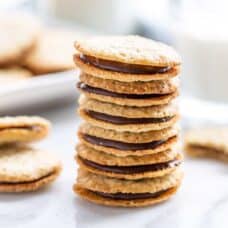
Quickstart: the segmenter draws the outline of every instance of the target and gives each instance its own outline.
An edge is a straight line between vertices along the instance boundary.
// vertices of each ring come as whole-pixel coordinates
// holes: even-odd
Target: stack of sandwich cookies
[[[59,176],[61,169],[61,162],[53,153],[41,149],[37,149],[29,145],[28,144],[45,138],[48,134],[50,129],[50,122],[40,117],[32,117],[20,116],[18,117],[4,117],[0,118],[0,192],[25,192],[37,190],[51,183]]]
[[[107,205],[133,207],[150,205],[168,199],[177,190],[182,178],[182,173],[179,168],[182,158],[178,146],[178,121],[179,117],[177,105],[175,99],[179,92],[179,84],[177,76],[180,66],[180,58],[173,49],[163,44],[137,36],[130,36],[120,37],[96,37],[76,42],[76,48],[79,53],[74,56],[75,63],[81,68],[80,80],[78,87],[82,93],[79,100],[79,114],[86,121],[81,126],[78,133],[80,142],[77,148],[76,159],[80,166],[77,182],[74,186],[74,190],[82,197],[94,202]]]

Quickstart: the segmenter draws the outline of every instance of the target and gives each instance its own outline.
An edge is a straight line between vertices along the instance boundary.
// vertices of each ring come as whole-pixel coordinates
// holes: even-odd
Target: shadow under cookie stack
[[[175,193],[180,185],[183,175],[180,169],[182,158],[178,146],[178,136],[179,132],[178,125],[179,116],[176,101],[178,95],[179,85],[177,76],[180,70],[180,57],[171,47],[139,36],[109,36],[105,37],[93,37],[76,42],[75,46],[78,52],[74,57],[75,64],[81,69],[79,87],[81,94],[79,101],[79,114],[86,121],[81,124],[78,134],[79,138],[76,159],[79,165],[77,181],[73,191],[83,198],[96,203],[110,206],[137,207],[155,204],[168,199]]]

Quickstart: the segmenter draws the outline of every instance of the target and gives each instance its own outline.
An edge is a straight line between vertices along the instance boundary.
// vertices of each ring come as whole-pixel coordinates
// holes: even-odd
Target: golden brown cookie
[[[23,13],[12,13],[2,14],[1,12],[0,21],[0,32],[1,36],[0,51],[0,65],[2,66],[16,64],[21,63],[23,58],[27,55],[27,53],[33,49],[36,44],[38,38],[40,34],[40,24],[38,20],[30,15],[27,15]]]
[[[90,173],[80,169],[77,180],[77,184],[74,185],[74,189],[75,193],[84,198],[90,201],[100,204],[111,206],[136,207],[145,206],[160,202],[167,199],[176,192],[177,189],[180,184],[183,175],[181,171],[177,169],[170,174],[162,177],[137,180],[127,180],[115,179],[95,174]]]
[[[119,141],[112,140],[84,134],[80,132],[79,133],[78,135],[81,142],[89,147],[91,147],[94,149],[102,151],[106,153],[111,154],[118,156],[123,156],[123,157],[132,155],[136,156],[140,156],[157,153],[163,151],[167,150],[177,145],[178,139],[177,135],[166,139],[156,141],[152,141],[147,143],[127,143]]]
[[[172,126],[172,127],[160,130],[154,131],[141,132],[137,133],[133,132],[126,132],[128,131],[123,132],[119,132],[114,130],[110,130],[91,125],[87,123],[83,123],[80,127],[79,129],[79,133],[85,134],[101,138],[130,143],[147,143],[152,141],[156,141],[166,139],[175,136],[177,136],[179,132],[179,127],[176,125]]]
[[[0,84],[4,84],[9,83],[13,84],[13,83],[17,82],[31,78],[32,74],[33,73],[24,68],[20,67],[11,67],[7,68],[4,68],[0,69]]]
[[[59,176],[61,169],[61,164],[58,158],[51,153],[47,151],[39,150],[24,146],[8,146],[0,148],[0,192],[17,192],[34,191],[49,184],[55,180]]]
[[[168,174],[172,172],[178,167],[180,166],[182,159],[182,157],[179,153],[176,157],[171,160],[163,162],[150,164],[147,160],[147,164],[140,165],[124,166],[126,165],[120,166],[112,166],[101,164],[99,164],[88,159],[82,158],[79,154],[77,157],[77,161],[80,166],[80,168],[96,174],[99,174],[104,176],[116,178],[120,179],[135,180],[146,178],[153,178],[163,176]],[[126,158],[122,158],[123,160]]]
[[[85,62],[80,59],[80,54],[75,54],[74,57],[74,61],[79,68],[84,72],[90,75],[101,78],[115,80],[125,82],[131,82],[142,81],[147,82],[145,81],[160,80],[166,80],[174,77],[178,75],[180,71],[180,67],[179,66],[175,66],[168,70],[168,71],[161,73],[153,73],[137,74],[118,72],[112,71],[98,68],[90,64],[85,63]]]
[[[79,104],[82,109],[106,114],[110,115],[117,116],[132,118],[160,118],[164,117],[173,116],[180,112],[179,111],[177,106],[177,102],[171,102],[170,104],[164,105],[152,106],[144,107],[122,106],[110,103],[100,101],[93,99],[88,98],[83,95],[81,95],[79,99]]]
[[[176,91],[168,94],[145,94],[141,95],[133,94],[126,94],[116,93],[101,89],[89,86],[84,83],[80,82],[77,85],[78,89],[84,94],[88,97],[94,99],[101,101],[115,104],[125,106],[130,106],[143,107],[157,105],[161,105],[170,103],[173,100],[178,96],[179,92],[179,90]]]
[[[36,74],[43,74],[47,73],[58,72],[75,68],[75,66],[72,57],[74,50],[73,43],[76,37],[79,37],[80,35],[74,31],[64,29],[50,28],[45,28],[42,32],[39,40],[36,47],[32,50],[24,61],[24,65],[30,69],[30,70]]]
[[[173,126],[179,119],[179,115],[171,116],[160,118],[129,118],[110,115],[105,114],[97,112],[84,110],[85,109],[79,109],[78,111],[80,115],[84,120],[92,125],[100,127],[106,129],[115,130],[120,132],[124,131],[135,132],[142,132],[154,130],[159,130]]]
[[[40,140],[46,137],[50,129],[50,122],[45,119],[38,117],[18,116],[16,117],[1,117],[0,120],[0,145],[4,144],[15,143],[24,143],[33,142],[39,140]]]
[[[212,158],[220,160],[227,162],[228,160],[228,128],[220,127],[221,128],[217,127],[218,128],[203,128],[193,129],[188,131],[185,136],[185,151],[186,151],[188,155],[195,157],[205,157]]]
[[[96,150],[83,144],[79,144],[76,149],[77,151],[77,155],[87,160],[89,160],[99,164],[110,166],[138,166],[146,164],[153,164],[166,162],[175,159],[179,153],[180,149],[177,147],[173,147],[172,149],[160,152],[155,154],[142,156],[131,156],[121,157],[114,155],[105,153],[101,151]]]
[[[145,94],[157,94],[155,95],[162,94],[170,94],[176,92],[179,86],[179,81],[178,77],[167,80],[156,80],[144,82],[136,81],[138,82],[121,82],[116,80],[104,79],[97,77],[92,76],[81,72],[80,77],[80,81],[91,87],[97,88],[112,92],[112,93],[125,94],[127,95],[130,94],[140,95]]]
[[[143,37],[130,35],[131,36],[104,36],[92,37],[85,39],[78,40],[75,44],[75,48],[84,55],[88,56],[92,56],[96,58],[130,64],[134,64],[146,66],[174,66],[179,65],[181,61],[179,56],[174,49],[169,46]]]

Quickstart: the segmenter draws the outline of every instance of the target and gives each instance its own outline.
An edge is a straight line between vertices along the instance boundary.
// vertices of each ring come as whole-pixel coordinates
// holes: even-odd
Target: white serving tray
[[[0,85],[0,114],[6,114],[10,111],[28,107],[41,105],[53,103],[57,103],[65,99],[72,98],[77,95],[76,90],[76,85],[78,70],[72,70],[74,71],[69,71],[58,73],[54,73],[41,76],[34,77],[30,79],[14,83]]]

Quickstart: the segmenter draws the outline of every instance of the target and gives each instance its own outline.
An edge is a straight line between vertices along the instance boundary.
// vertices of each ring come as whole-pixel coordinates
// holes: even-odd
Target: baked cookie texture
[[[47,151],[40,150],[29,147],[24,145],[22,146],[11,146],[0,147],[0,192],[16,192],[33,191],[38,189],[52,182],[59,176],[61,169],[61,163],[57,157],[53,154]]]
[[[30,15],[19,13],[15,14],[11,13],[1,14],[0,19],[1,42],[0,47],[0,66],[14,65],[15,64],[22,63],[23,60],[28,51],[32,50],[36,44],[38,37],[39,39],[41,29],[40,28],[40,24],[36,18]]]
[[[180,185],[183,175],[181,168],[183,158],[179,144],[179,127],[178,122],[180,117],[177,100],[179,93],[179,76],[181,59],[174,49],[166,45],[138,36],[115,36],[107,37],[103,36],[83,39],[75,42],[77,52],[74,56],[74,61],[81,70],[80,81],[77,86],[82,94],[79,99],[79,105],[78,112],[84,121],[79,128],[78,133],[79,143],[76,147],[75,159],[79,166],[78,177],[73,189],[76,194],[89,201],[107,206],[136,207],[146,206],[158,203],[168,199],[176,192]]]
[[[72,58],[73,52],[74,54],[73,42],[75,38],[80,36],[80,35],[70,30],[53,28],[46,28],[41,31],[41,35],[37,42],[36,46],[27,56],[24,61],[24,65],[34,73],[37,74],[42,74],[56,72],[73,69],[74,67],[74,63]]]
[[[27,143],[36,141],[40,140],[44,138],[48,135],[51,126],[49,121],[40,117],[36,117],[19,116],[15,117],[1,117],[0,120],[0,145],[14,143]]]
[[[181,61],[180,57],[173,48],[167,45],[148,39],[138,36],[125,36],[93,37],[76,41],[75,43],[75,47],[79,52],[89,56],[93,56],[97,58],[108,60],[121,62],[131,64],[136,64],[156,66],[173,66],[180,65]]]
[[[51,125],[49,121],[40,117],[32,116],[34,117],[24,116],[17,116],[15,117],[1,117],[0,120],[0,192],[25,192],[37,190],[53,182],[59,175],[61,171],[61,162],[55,154],[41,149],[37,149],[27,144],[43,139],[48,135]]]
[[[202,128],[192,129],[188,131],[185,135],[185,150],[187,154],[193,157],[206,157],[223,161],[227,162],[228,160],[228,128],[222,127],[215,127],[211,128]]]

